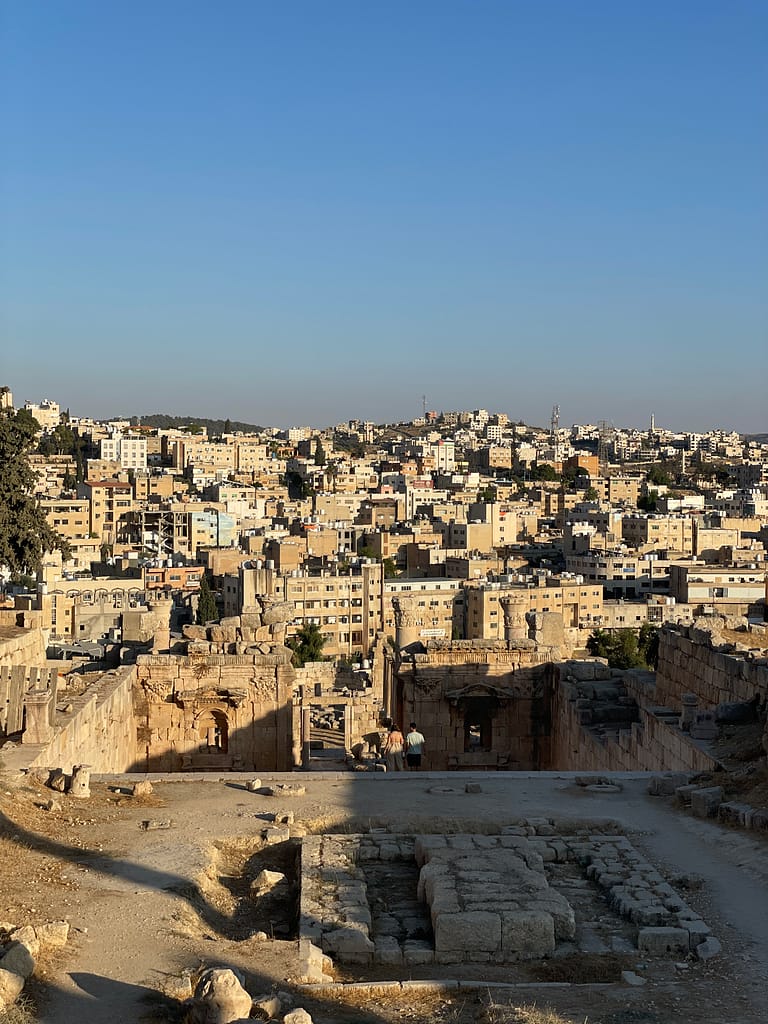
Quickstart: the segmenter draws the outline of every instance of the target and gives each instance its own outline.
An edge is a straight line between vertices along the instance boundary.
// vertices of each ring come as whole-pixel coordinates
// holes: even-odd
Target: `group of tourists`
[[[421,767],[422,757],[425,745],[425,737],[418,730],[415,722],[411,722],[409,732],[404,736],[398,726],[393,723],[384,742],[382,749],[388,771],[403,771],[407,764],[408,770],[417,770]]]

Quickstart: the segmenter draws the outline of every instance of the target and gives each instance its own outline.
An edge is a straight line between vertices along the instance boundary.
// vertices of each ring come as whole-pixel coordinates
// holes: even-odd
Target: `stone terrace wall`
[[[709,771],[715,767],[716,761],[693,742],[688,735],[656,716],[652,708],[639,706],[637,710],[639,719],[625,728],[619,727],[613,736],[598,736],[582,720],[584,699],[578,683],[561,681],[553,694],[551,758],[551,770],[590,771]],[[643,681],[628,673],[622,679],[627,696],[639,702],[647,698]],[[583,664],[586,671],[590,663]]]
[[[44,667],[46,659],[45,637],[40,624],[41,618],[39,612],[11,610],[0,610],[0,665],[18,665]]]
[[[724,637],[722,631],[728,623],[720,616],[708,620],[700,619],[692,626],[666,626],[661,629],[655,700],[660,704],[678,709],[681,705],[683,693],[695,693],[704,707],[710,708],[724,702],[739,701],[747,702],[758,696],[762,704],[768,699],[768,641],[764,631],[743,633],[743,643],[738,644]]]
[[[57,718],[57,729],[53,740],[38,751],[30,750],[34,755],[29,767],[59,768],[70,774],[75,764],[89,764],[95,773],[118,773],[126,771],[135,762],[137,753],[137,732],[133,705],[132,690],[136,677],[136,667],[131,664],[103,674],[83,695],[72,699],[73,710],[64,718]]]

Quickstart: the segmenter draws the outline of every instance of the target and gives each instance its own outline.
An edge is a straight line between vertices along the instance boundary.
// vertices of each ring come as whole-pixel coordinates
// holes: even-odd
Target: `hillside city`
[[[421,414],[409,422],[382,425],[353,419],[322,430],[304,426],[234,430],[228,420],[215,432],[201,420],[162,428],[136,419],[97,420],[71,415],[50,399],[22,406],[37,422],[37,435],[30,459],[37,500],[65,549],[46,553],[36,579],[4,572],[5,605],[39,610],[53,656],[101,659],[121,645],[124,614],[160,595],[173,598],[172,632],[200,620],[201,588],[205,591],[205,621],[240,615],[259,595],[289,603],[293,610],[286,642],[319,631],[323,658],[355,664],[369,657],[376,640],[395,635],[393,598],[414,597],[419,639],[490,641],[504,639],[503,598],[517,596],[528,614],[561,613],[567,651],[601,653],[593,637],[720,613],[763,621],[766,602],[766,548],[768,544],[768,442],[724,430],[672,432],[653,421],[643,431],[599,423],[561,426],[556,406],[546,427],[534,427],[485,409]],[[12,392],[2,389],[3,407],[14,410]]]

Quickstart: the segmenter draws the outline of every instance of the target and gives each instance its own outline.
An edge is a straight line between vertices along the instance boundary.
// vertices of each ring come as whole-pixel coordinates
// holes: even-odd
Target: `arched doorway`
[[[200,714],[197,720],[197,729],[201,740],[199,749],[201,753],[218,754],[226,754],[228,750],[228,720],[226,714],[221,709],[207,709]]]

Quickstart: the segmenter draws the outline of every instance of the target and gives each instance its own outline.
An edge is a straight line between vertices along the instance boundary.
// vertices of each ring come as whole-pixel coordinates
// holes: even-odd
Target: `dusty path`
[[[275,799],[246,792],[238,776],[223,781],[157,783],[155,790],[158,806],[149,809],[126,802],[110,820],[81,829],[83,846],[62,845],[56,854],[69,859],[80,888],[70,906],[45,908],[50,919],[68,912],[74,929],[64,966],[45,980],[42,1024],[96,1024],[170,1019],[153,998],[168,980],[203,963],[236,965],[248,972],[249,991],[284,987],[297,970],[295,941],[258,942],[234,936],[232,910],[221,884],[197,893],[194,885],[211,862],[214,844],[256,840]],[[624,779],[620,794],[588,794],[563,775],[479,774],[480,794],[464,793],[468,775],[367,777],[315,773],[301,777],[307,795],[290,801],[298,822],[305,822],[312,830],[387,824],[392,830],[455,831],[476,825],[487,830],[528,816],[619,821],[634,843],[666,872],[696,872],[705,883],[690,899],[723,943],[723,957],[676,972],[673,964],[649,971],[647,988],[619,991],[620,998],[645,1016],[603,1019],[667,1024],[671,1006],[679,1024],[765,1024],[768,977],[768,843],[676,812],[667,801],[647,797],[645,778]],[[400,1019],[385,1010],[350,1017],[336,1007],[320,1002],[313,1004],[316,1021]],[[170,830],[142,831],[139,823],[150,818],[173,820]],[[577,998],[575,991],[560,994],[563,1006]],[[227,873],[220,861],[211,878]],[[452,792],[428,793],[434,786]],[[595,1005],[579,1007],[583,1015]]]

